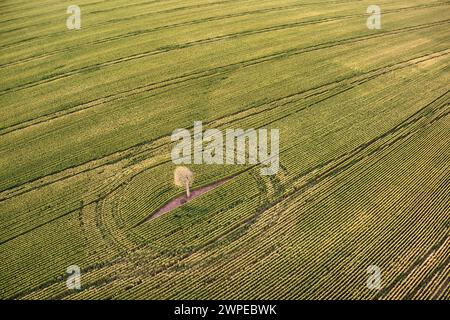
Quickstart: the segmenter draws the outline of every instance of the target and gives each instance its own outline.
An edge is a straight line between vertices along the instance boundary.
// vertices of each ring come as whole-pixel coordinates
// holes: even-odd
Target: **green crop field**
[[[0,0],[0,299],[450,299],[450,1],[440,0],[272,0]],[[202,121],[203,129],[260,128],[279,130],[279,169],[276,175],[260,175],[262,164],[186,165],[194,174],[193,190],[222,183],[157,217],[151,215],[185,191],[175,185],[172,132],[180,127],[193,131],[194,121]],[[367,7],[374,4],[381,8],[381,28],[369,29]],[[69,5],[79,5],[81,29],[68,29]],[[68,266],[80,266],[81,288],[68,287]],[[377,288],[368,287],[370,265],[379,268],[382,282]]]

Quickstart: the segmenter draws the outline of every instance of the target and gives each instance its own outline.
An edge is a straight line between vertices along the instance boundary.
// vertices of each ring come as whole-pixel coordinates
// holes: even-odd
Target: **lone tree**
[[[191,186],[194,179],[194,175],[187,167],[181,166],[177,166],[174,172],[174,182],[176,186],[181,187],[185,187],[186,189],[186,195],[188,199],[190,196],[190,184]]]

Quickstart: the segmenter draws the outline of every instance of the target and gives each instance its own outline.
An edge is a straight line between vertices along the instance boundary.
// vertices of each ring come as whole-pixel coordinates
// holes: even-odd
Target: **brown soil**
[[[163,206],[157,210],[146,219],[146,221],[154,219],[181,206],[205,193],[210,191],[229,181],[233,177],[228,177],[230,178],[223,179],[202,187],[200,187],[191,191],[191,195],[188,199],[185,194],[171,200]]]

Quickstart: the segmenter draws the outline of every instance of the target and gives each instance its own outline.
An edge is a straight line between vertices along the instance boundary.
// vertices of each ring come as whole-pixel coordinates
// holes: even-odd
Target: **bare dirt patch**
[[[148,217],[145,221],[148,221],[156,218],[177,208],[208,192],[222,185],[234,177],[229,177],[224,179],[217,181],[205,186],[200,187],[191,191],[191,195],[188,199],[186,196],[186,193],[171,200],[157,210]]]

